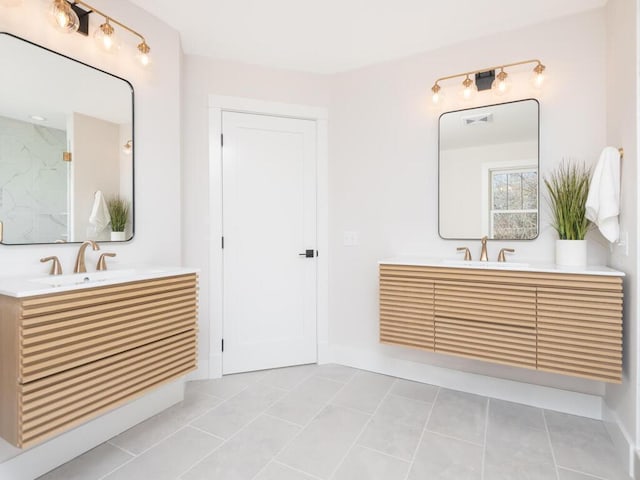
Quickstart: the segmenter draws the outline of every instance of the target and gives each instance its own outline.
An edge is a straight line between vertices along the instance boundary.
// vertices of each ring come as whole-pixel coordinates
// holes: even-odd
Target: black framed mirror
[[[539,235],[539,104],[535,98],[444,113],[439,118],[439,235],[445,239],[479,239],[486,236],[490,239],[513,240],[532,240]]]
[[[134,94],[132,85],[128,81],[8,33],[0,33],[0,58],[4,59],[0,78],[0,220],[2,224],[2,243],[6,245],[81,242],[88,239],[100,241],[126,241],[134,236]],[[118,200],[127,211],[122,211],[119,219],[110,215],[110,203]]]

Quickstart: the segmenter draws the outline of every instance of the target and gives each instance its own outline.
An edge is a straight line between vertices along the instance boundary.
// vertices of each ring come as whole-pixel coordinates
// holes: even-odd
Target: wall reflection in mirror
[[[0,58],[4,59],[0,78],[0,220],[3,226],[2,244],[80,242],[87,239],[110,241],[112,228],[107,202],[118,197],[129,206],[129,217],[126,223],[124,239],[133,237],[133,154],[124,146],[133,140],[133,91],[131,85],[124,80],[3,32],[0,36]]]
[[[439,232],[441,237],[447,239],[478,239],[486,235],[492,239],[514,240],[533,239],[538,236],[539,186],[539,104],[535,99],[519,101],[445,113],[440,117],[439,134]]]

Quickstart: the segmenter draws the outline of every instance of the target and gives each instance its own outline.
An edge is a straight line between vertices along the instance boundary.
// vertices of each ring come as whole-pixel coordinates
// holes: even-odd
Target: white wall
[[[199,344],[201,365],[208,361],[210,354],[219,353],[219,346],[209,349],[210,329],[218,333],[217,337],[221,338],[221,323],[209,301],[209,270],[210,266],[209,251],[210,241],[219,246],[220,238],[209,239],[209,224],[217,218],[209,212],[209,195],[220,195],[218,188],[209,186],[209,95],[213,94],[323,107],[329,104],[329,85],[327,76],[294,72],[208,59],[196,56],[185,56],[183,66],[183,192],[182,196],[183,214],[183,260],[185,265],[201,268],[199,305],[200,325]]]
[[[0,8],[0,30],[22,37],[124,78],[134,85],[136,158],[135,163],[135,189],[136,235],[132,242],[104,245],[103,250],[115,251],[119,255],[112,263],[149,263],[179,265],[181,261],[180,206],[180,66],[181,48],[178,33],[141,9],[126,1],[112,2],[105,0],[95,0],[95,6],[143,33],[152,49],[152,63],[147,70],[140,67],[133,56],[137,39],[122,32],[123,49],[118,56],[100,53],[91,36],[61,34],[52,27],[46,15],[48,3],[35,0],[25,0],[19,8]],[[0,246],[0,262],[3,266],[2,275],[33,273],[46,274],[48,268],[37,260],[44,255],[59,255],[66,273],[72,269],[78,245],[50,245],[46,246]],[[96,253],[90,252],[86,264],[91,268],[97,258]],[[101,20],[94,16],[92,27]]]
[[[609,0],[606,8],[607,20],[607,77],[606,90],[607,94],[606,135],[607,144],[623,147],[625,152],[621,172],[621,194],[622,198],[620,220],[621,231],[628,232],[629,255],[624,255],[624,249],[616,248],[610,258],[611,266],[625,271],[624,334],[624,377],[621,385],[607,385],[605,403],[613,414],[612,420],[618,420],[624,427],[628,442],[637,444],[639,440],[637,392],[638,388],[638,289],[638,243],[639,239],[638,230],[638,142],[638,2],[629,0]]]
[[[330,106],[330,266],[329,293],[330,345],[355,357],[384,357],[389,362],[405,360],[593,394],[604,394],[604,383],[496,365],[378,344],[377,261],[382,258],[411,253],[437,257],[455,257],[455,247],[468,245],[477,259],[481,242],[444,241],[438,237],[437,161],[438,113],[430,107],[430,88],[436,78],[487,66],[539,57],[547,67],[549,81],[540,100],[541,125],[540,174],[545,175],[565,157],[594,162],[606,141],[605,50],[606,38],[604,9],[581,15],[488,37],[408,58],[337,75],[332,80],[332,98]],[[489,254],[493,259],[501,247],[515,247],[514,261],[524,260],[553,263],[555,233],[549,224],[550,218],[546,202],[541,200],[540,237],[533,241],[517,242],[489,241]],[[589,246],[591,263],[606,263],[606,248],[597,237],[592,236]],[[358,231],[360,243],[358,247],[342,246],[343,231]],[[532,97],[527,81],[520,90],[515,82],[510,99]],[[496,103],[489,92],[478,94],[477,104]],[[450,104],[451,110],[462,107]]]

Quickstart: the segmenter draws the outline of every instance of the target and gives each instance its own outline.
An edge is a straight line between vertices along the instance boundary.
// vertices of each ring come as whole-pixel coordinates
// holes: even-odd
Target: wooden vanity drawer
[[[171,336],[194,329],[196,322],[197,298],[196,275],[183,275],[152,280],[23,299],[21,303],[19,337],[20,349],[19,382],[24,384]]]
[[[534,327],[522,327],[496,323],[487,323],[474,320],[444,318],[436,316],[435,323],[435,351],[460,356],[479,359],[496,363],[532,368],[536,369],[536,332]]]
[[[434,351],[434,281],[413,276],[410,272],[400,271],[389,269],[380,272],[380,341],[387,344],[400,345]]]
[[[196,363],[196,330],[191,330],[170,337],[35,381],[19,387],[19,446],[25,447],[67,430],[97,415],[133,399],[152,388],[179,377],[195,369]]]
[[[531,328],[535,328],[536,316],[536,289],[527,286],[498,284],[483,284],[475,282],[441,281],[435,281],[435,315],[440,318],[447,318],[463,320],[470,322],[491,323]]]
[[[621,382],[622,346],[622,293],[621,288],[610,290],[591,290],[552,288],[538,288],[538,369],[612,382]]]

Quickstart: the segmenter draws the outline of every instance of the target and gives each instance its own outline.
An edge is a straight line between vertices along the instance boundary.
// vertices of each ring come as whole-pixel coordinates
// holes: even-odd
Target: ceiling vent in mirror
[[[468,126],[481,124],[485,124],[493,122],[493,113],[487,113],[462,117],[462,121],[464,126]]]

